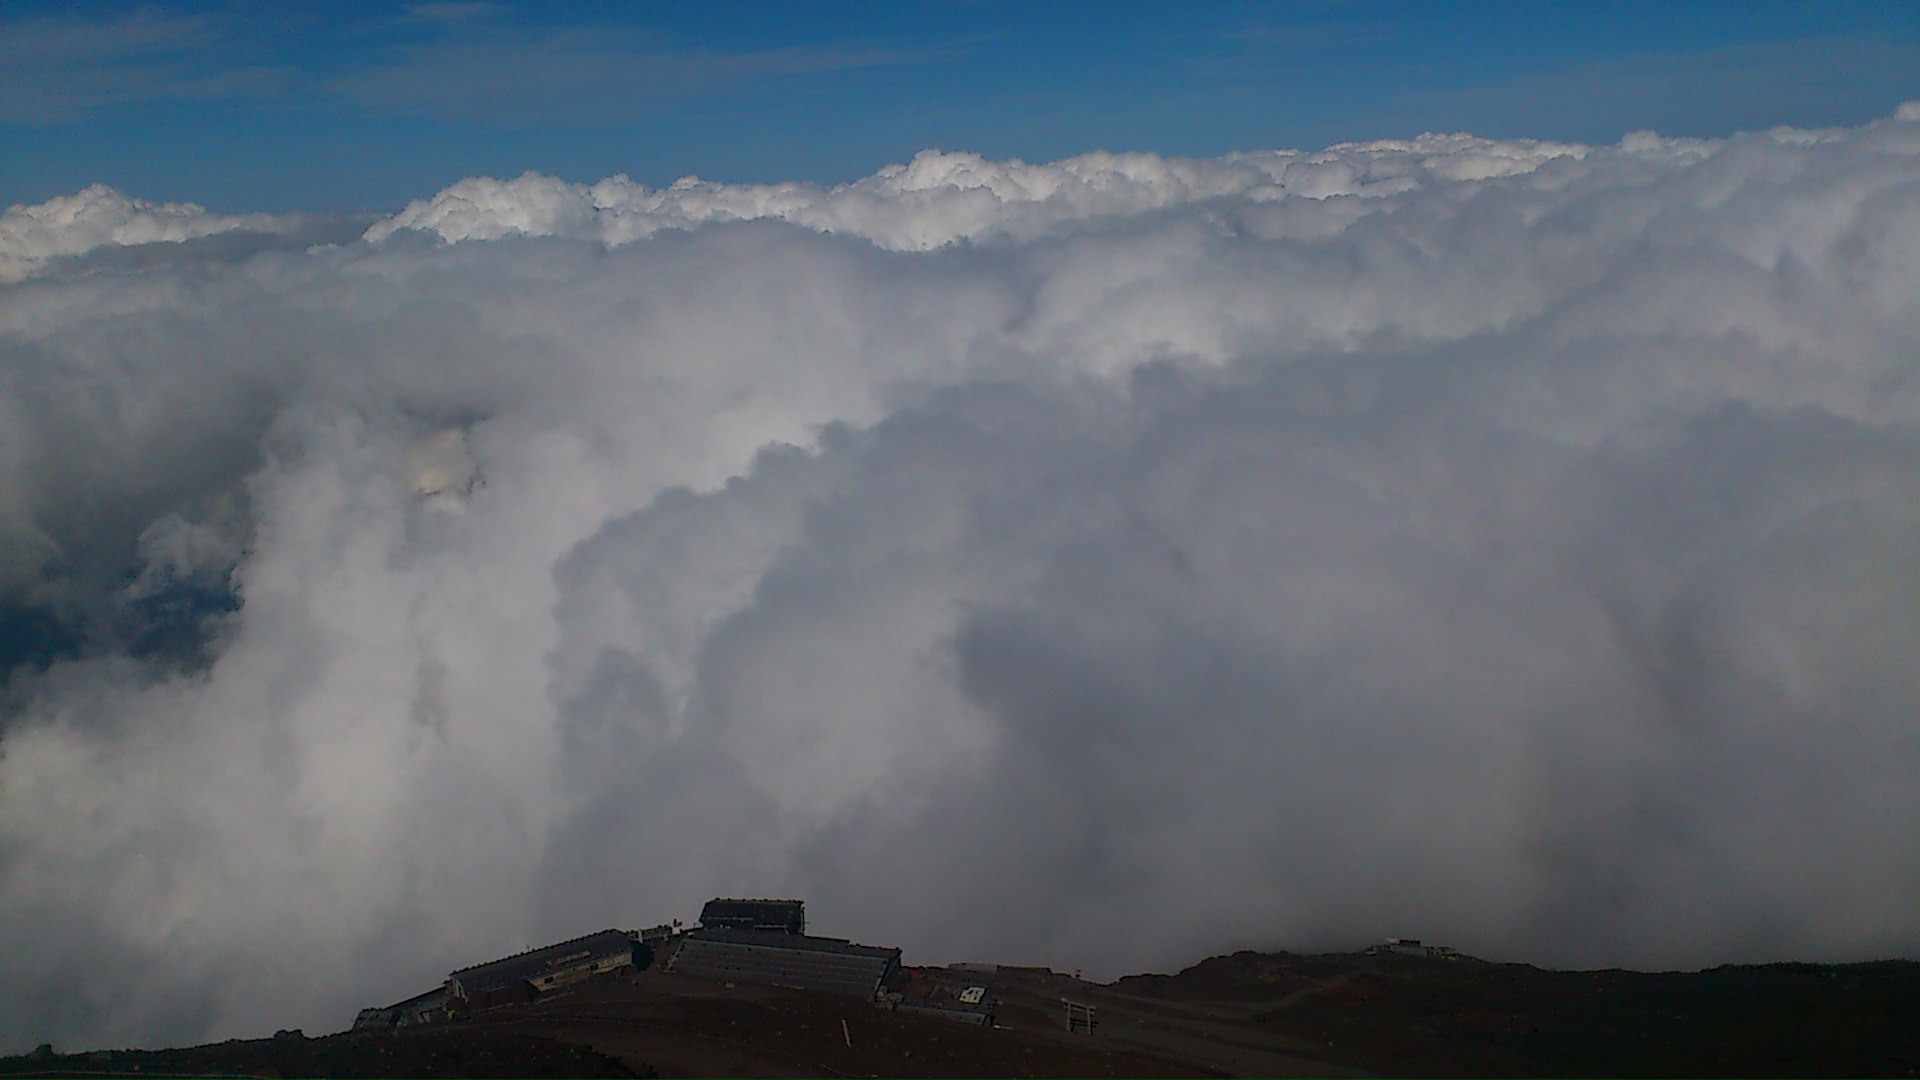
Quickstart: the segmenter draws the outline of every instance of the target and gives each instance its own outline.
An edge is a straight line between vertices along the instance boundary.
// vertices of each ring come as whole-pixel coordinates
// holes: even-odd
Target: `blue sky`
[[[1920,96],[1920,6],[1883,2],[1645,4],[1318,2],[1260,4],[952,3],[566,4],[475,3],[187,6],[8,3],[0,22],[0,204],[36,201],[102,181],[144,198],[198,201],[220,211],[390,209],[465,176],[537,170],[583,181],[622,172],[653,185],[691,174],[727,181],[849,181],[929,146],[1044,161],[1099,148],[1195,155],[1448,131],[1608,142],[1642,127],[1680,135],[1720,135],[1774,125],[1857,124]]]

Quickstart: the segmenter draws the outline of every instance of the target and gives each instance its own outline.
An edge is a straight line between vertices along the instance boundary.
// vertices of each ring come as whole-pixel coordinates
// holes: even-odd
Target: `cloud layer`
[[[193,203],[156,203],[134,198],[97,183],[70,196],[61,196],[39,204],[17,205],[0,212],[0,284],[18,281],[40,272],[49,261],[108,247],[131,247],[160,243],[176,243],[231,232],[288,232],[304,222],[300,216],[259,214],[219,215]]]
[[[275,226],[147,205],[101,189],[6,213],[0,259],[19,279],[0,296],[0,649],[14,667],[0,699],[0,951],[0,1042],[94,1046],[343,1026],[354,1008],[423,988],[449,968],[594,927],[686,917],[710,894],[804,894],[821,930],[905,946],[911,959],[1051,963],[1109,976],[1237,947],[1340,948],[1403,932],[1534,963],[1660,965],[1914,954],[1920,947],[1920,735],[1920,503],[1920,109],[1856,129],[1583,147],[1444,137],[1195,161],[1097,154],[1041,166],[932,152],[843,188],[468,179],[341,244],[123,246]]]
[[[1312,154],[1290,151],[1247,153],[1211,160],[1170,159],[1148,154],[1092,153],[1054,163],[996,162],[971,154],[929,150],[862,180],[828,189],[813,184],[727,185],[688,177],[658,191],[617,176],[587,186],[531,173],[505,183],[491,178],[469,178],[370,227],[365,239],[378,242],[403,229],[428,231],[450,241],[519,235],[576,237],[617,245],[645,238],[658,230],[732,221],[775,219],[823,232],[860,237],[889,250],[927,250],[960,240],[1027,239],[1074,230],[1092,220],[1123,217],[1214,200],[1265,203],[1300,197],[1387,196],[1442,183],[1523,174],[1557,158],[1580,158],[1587,147],[1542,141],[1493,141],[1466,135],[1426,135],[1417,139],[1345,144]]]

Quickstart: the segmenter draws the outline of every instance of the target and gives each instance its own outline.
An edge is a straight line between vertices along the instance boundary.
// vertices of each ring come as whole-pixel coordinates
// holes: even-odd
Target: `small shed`
[[[931,978],[909,978],[899,993],[885,995],[887,1004],[897,1010],[917,1013],[977,1026],[994,1026],[994,1010],[998,1000],[990,985],[976,979],[957,980],[951,977],[935,976]]]
[[[739,899],[717,898],[707,902],[703,908],[699,924],[704,928],[763,931],[805,935],[804,901],[796,899]]]

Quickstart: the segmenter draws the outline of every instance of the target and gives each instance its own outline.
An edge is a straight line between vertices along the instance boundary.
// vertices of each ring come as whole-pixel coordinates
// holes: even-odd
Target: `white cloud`
[[[618,176],[585,186],[530,172],[509,182],[485,177],[464,180],[370,227],[365,238],[378,242],[405,228],[433,232],[448,241],[499,238],[506,235],[567,236],[618,245],[642,239],[663,228],[690,228],[709,222],[776,219],[824,232],[856,236],[892,250],[927,250],[960,240],[1019,239],[1054,233],[1091,219],[1122,217],[1224,197],[1264,203],[1292,196],[1392,195],[1437,183],[1523,174],[1555,159],[1583,157],[1586,147],[1551,142],[1487,140],[1465,135],[1425,135],[1418,139],[1342,144],[1314,154],[1286,151],[1237,154],[1210,160],[1169,159],[1145,153],[1093,153],[1050,164],[990,161],[974,154],[927,151],[861,180],[827,189],[813,184],[729,185],[688,177],[657,191]]]
[[[1442,137],[1195,162],[1097,154],[1044,166],[934,153],[842,188],[466,180],[347,244],[112,263],[104,249],[0,292],[0,631],[54,619],[78,645],[17,651],[0,749],[0,977],[29,990],[0,1007],[7,1046],[116,1044],[345,1025],[354,1008],[420,989],[454,966],[585,929],[684,917],[714,893],[806,894],[821,930],[904,945],[914,958],[1060,963],[1107,975],[1237,947],[1339,948],[1406,931],[1508,959],[1650,965],[1912,954],[1920,752],[1912,737],[1920,453],[1920,129],[1910,113],[1857,129],[1571,148]],[[78,212],[36,234],[30,253],[80,252],[114,232]]]
[[[0,285],[30,277],[52,259],[83,254],[101,247],[172,243],[233,231],[279,232],[288,230],[300,217],[262,214],[219,215],[193,203],[156,203],[131,197],[100,183],[69,196],[56,197],[42,203],[11,206],[0,214]]]

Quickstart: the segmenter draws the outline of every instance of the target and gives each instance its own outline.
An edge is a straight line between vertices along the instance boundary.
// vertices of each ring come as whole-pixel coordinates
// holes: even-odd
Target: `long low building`
[[[611,929],[450,973],[445,987],[450,1001],[456,999],[470,1009],[479,1009],[530,1001],[542,993],[596,974],[632,965],[636,942],[623,931]]]
[[[704,927],[685,936],[667,971],[719,980],[780,985],[870,999],[899,983],[901,949],[859,945],[840,939],[809,937],[781,932]]]

